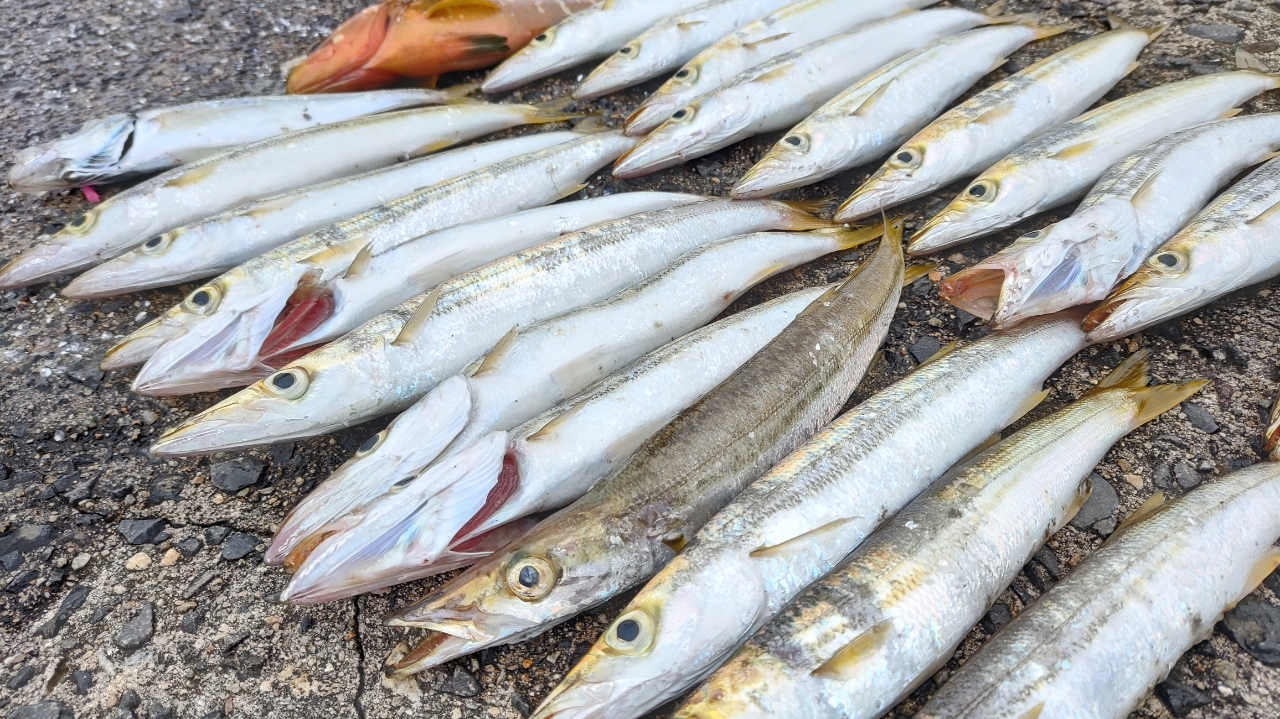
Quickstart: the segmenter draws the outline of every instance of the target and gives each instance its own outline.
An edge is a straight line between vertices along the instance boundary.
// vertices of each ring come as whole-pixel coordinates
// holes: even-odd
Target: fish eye
[[[172,237],[171,233],[164,233],[148,240],[143,244],[142,249],[144,253],[151,255],[159,254],[167,249],[171,241]]]
[[[272,394],[285,399],[298,399],[307,391],[309,384],[309,376],[306,371],[301,368],[291,368],[277,372],[264,380],[264,384]]]
[[[510,591],[522,600],[535,601],[545,597],[554,587],[558,578],[554,567],[546,560],[540,557],[528,556],[511,563],[508,568],[506,578]]]
[[[189,295],[183,303],[187,311],[200,315],[204,315],[214,312],[217,308],[221,298],[221,293],[215,285],[207,285],[196,290]]]
[[[692,120],[696,113],[696,109],[692,106],[690,106],[677,111],[673,114],[671,119],[678,122],[686,122]]]
[[[689,82],[693,82],[697,79],[698,73],[696,68],[686,67],[677,72],[674,77],[677,80]]]
[[[1044,233],[1040,230],[1035,230],[1025,234],[1023,237],[1026,239],[1036,239],[1040,237]]]
[[[969,186],[966,191],[967,196],[971,199],[986,202],[994,201],[998,189],[997,184],[989,180],[980,180]]]
[[[356,456],[366,456],[378,448],[385,438],[387,434],[387,429],[368,437],[357,449]]]
[[[555,36],[554,28],[551,28],[536,37],[532,42],[532,44],[543,45],[549,44],[554,40]]]
[[[919,166],[923,156],[923,152],[912,148],[902,148],[899,152],[895,154],[890,163],[900,167],[913,168]]]
[[[632,55],[636,53],[638,48],[633,44],[625,46],[618,51],[619,54],[624,55]]]
[[[85,213],[70,223],[67,228],[73,232],[79,233],[83,233],[92,228],[96,221],[96,213],[91,210]]]
[[[782,142],[789,149],[799,153],[807,153],[810,148],[810,139],[808,135],[803,133],[794,133],[783,138]]]
[[[625,613],[619,617],[605,634],[605,643],[611,649],[619,653],[633,655],[646,652],[652,644],[654,636],[654,622],[647,612],[639,609],[635,609]]]
[[[1162,273],[1177,273],[1185,271],[1187,265],[1186,256],[1180,252],[1172,251],[1162,251],[1152,256],[1148,261],[1148,265],[1154,269]]]

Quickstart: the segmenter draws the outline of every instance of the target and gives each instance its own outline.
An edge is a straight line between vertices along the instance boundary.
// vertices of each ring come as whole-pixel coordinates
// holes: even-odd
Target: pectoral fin
[[[797,550],[803,551],[805,546],[825,535],[838,530],[854,520],[854,518],[845,518],[832,521],[779,543],[760,547],[750,552],[750,556],[754,558],[770,558],[786,555]]]
[[[873,626],[846,645],[829,660],[812,673],[817,676],[844,681],[852,677],[859,669],[863,662],[870,658],[882,646],[892,630],[891,620],[885,620]]]

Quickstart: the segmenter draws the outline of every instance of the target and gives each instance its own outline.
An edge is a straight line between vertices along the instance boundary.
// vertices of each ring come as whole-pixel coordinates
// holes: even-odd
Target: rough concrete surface
[[[590,645],[626,596],[533,640],[481,653],[410,679],[389,679],[382,672],[387,657],[413,642],[414,633],[380,626],[380,618],[442,581],[427,580],[357,600],[304,608],[274,603],[286,575],[260,565],[263,546],[288,509],[377,428],[366,426],[291,445],[183,461],[159,461],[146,452],[153,435],[217,399],[212,395],[156,400],[129,393],[130,373],[100,373],[96,362],[111,344],[182,297],[192,286],[90,302],[63,300],[56,284],[0,296],[0,670],[0,712],[12,717],[422,717],[446,719],[525,716]],[[0,142],[4,154],[66,132],[84,120],[114,112],[211,98],[280,92],[280,64],[305,50],[361,5],[354,0],[278,0],[256,4],[226,0],[82,0],[72,3],[0,0]],[[1252,287],[1142,335],[1083,351],[1050,380],[1051,396],[1032,419],[1067,404],[1135,349],[1150,347],[1157,381],[1213,380],[1188,410],[1167,414],[1119,443],[1096,470],[1115,492],[1099,491],[1082,519],[1054,536],[942,671],[893,712],[904,718],[994,631],[1084,556],[1159,487],[1171,495],[1257,460],[1262,415],[1277,390],[1280,326],[1270,284]],[[983,85],[1104,27],[1106,13],[1118,13],[1141,25],[1172,24],[1110,99],[1167,81],[1229,68],[1236,41],[1279,67],[1277,8],[1250,0],[1012,1],[1014,11],[1041,10],[1076,19],[1082,30],[1024,48]],[[1280,672],[1242,650],[1236,639],[1273,661],[1280,613],[1280,577],[1255,592],[1244,613],[1189,652],[1134,717],[1253,718],[1280,716]],[[908,289],[880,364],[852,402],[908,372],[932,345],[983,335],[989,329],[937,299],[936,280],[994,251],[1019,234],[1070,213],[1067,206],[999,235],[943,253],[937,273]],[[774,133],[639,181],[617,182],[602,173],[585,192],[590,195],[625,189],[682,189],[721,195],[778,136]],[[76,217],[87,205],[78,192],[36,197],[6,192],[0,207],[6,258]],[[812,264],[753,291],[733,309],[848,274],[859,258],[856,252]],[[566,94],[582,68],[501,98],[544,99]],[[863,168],[789,196],[842,197],[872,169]],[[615,123],[656,83],[591,104]],[[914,227],[958,190],[958,186],[903,208]],[[1247,104],[1250,112],[1278,109],[1274,94]],[[234,495],[214,485],[213,476],[235,478]],[[244,467],[262,469],[250,485]]]

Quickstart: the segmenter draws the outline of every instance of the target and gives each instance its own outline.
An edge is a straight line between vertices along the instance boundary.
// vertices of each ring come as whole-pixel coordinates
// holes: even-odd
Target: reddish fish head
[[[366,8],[343,24],[301,63],[290,71],[287,82],[287,91],[292,94],[365,90],[385,86],[397,79],[394,73],[365,67],[386,38],[391,12],[390,3],[381,3]]]

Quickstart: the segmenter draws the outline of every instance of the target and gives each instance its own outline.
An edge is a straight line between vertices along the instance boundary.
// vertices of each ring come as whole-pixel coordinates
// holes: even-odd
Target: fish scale
[[[816,299],[774,340],[723,383],[644,443],[625,465],[569,507],[540,524],[535,530],[395,616],[391,624],[424,627],[436,631],[396,667],[400,671],[416,671],[484,647],[530,637],[640,582],[666,563],[696,530],[762,472],[833,417],[859,382],[885,335],[900,294],[903,275],[899,221],[894,223],[876,253],[842,284]]]

